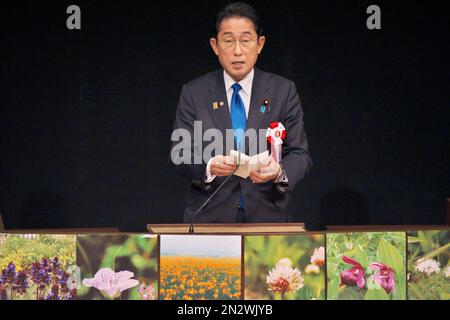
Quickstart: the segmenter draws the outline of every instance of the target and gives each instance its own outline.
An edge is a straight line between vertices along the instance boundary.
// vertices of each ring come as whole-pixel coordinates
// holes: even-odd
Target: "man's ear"
[[[258,54],[260,54],[264,46],[266,38],[264,37],[266,36],[260,36],[258,42]]]
[[[217,43],[217,39],[215,38],[210,38],[210,43],[211,47],[216,55],[218,56],[219,55]]]

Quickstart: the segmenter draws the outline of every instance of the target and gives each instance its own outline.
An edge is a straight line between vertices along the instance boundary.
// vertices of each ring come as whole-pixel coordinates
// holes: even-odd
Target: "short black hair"
[[[254,23],[255,30],[258,36],[262,36],[262,29],[260,26],[260,20],[253,7],[245,2],[232,2],[227,5],[220,10],[217,16],[215,27],[216,31],[216,37],[220,30],[220,25],[223,20],[228,18],[235,17],[242,17],[250,19]]]

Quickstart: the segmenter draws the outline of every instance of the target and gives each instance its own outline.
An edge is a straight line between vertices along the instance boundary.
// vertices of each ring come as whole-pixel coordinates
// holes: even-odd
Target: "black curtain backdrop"
[[[189,183],[178,177],[168,162],[171,132],[181,84],[220,67],[209,45],[217,10],[226,2],[219,1],[159,2],[141,1],[21,1],[14,5],[3,5],[1,17],[1,113],[0,210],[8,227],[19,228],[70,227],[120,227],[125,230],[145,230],[145,223],[177,223],[182,221],[184,199]],[[288,1],[250,1],[260,15],[267,41],[257,67],[295,80],[305,114],[304,118],[314,164],[312,171],[295,189],[290,206],[293,221],[302,221],[312,224],[438,224],[444,222],[444,203],[450,194],[449,29],[450,5],[448,1]],[[72,32],[66,28],[66,8],[71,4],[79,4],[82,14],[82,30]],[[366,28],[366,8],[372,4],[380,5],[382,13],[382,30],[371,31]]]

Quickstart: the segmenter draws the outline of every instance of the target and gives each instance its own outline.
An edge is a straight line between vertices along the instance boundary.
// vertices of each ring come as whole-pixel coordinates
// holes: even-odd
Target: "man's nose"
[[[238,56],[242,55],[243,51],[242,50],[241,45],[239,41],[236,41],[233,52],[234,54],[234,55]]]

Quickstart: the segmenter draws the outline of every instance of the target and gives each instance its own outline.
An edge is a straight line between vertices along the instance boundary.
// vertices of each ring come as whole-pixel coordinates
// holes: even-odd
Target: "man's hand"
[[[253,171],[250,172],[249,178],[255,183],[264,183],[277,178],[280,173],[281,168],[279,164],[272,159],[270,159],[270,162],[266,165],[261,167],[259,172]]]
[[[230,156],[216,155],[211,162],[210,170],[211,174],[211,175],[220,176],[228,176],[232,174],[238,167],[238,166]]]

